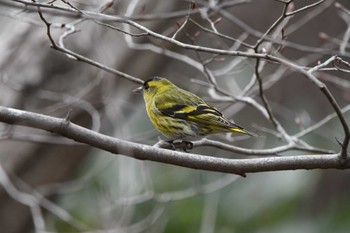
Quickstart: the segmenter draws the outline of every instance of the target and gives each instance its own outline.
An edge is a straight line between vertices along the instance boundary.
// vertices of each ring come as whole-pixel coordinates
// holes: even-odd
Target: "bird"
[[[133,90],[134,93],[142,93],[143,95],[146,110],[150,120],[156,129],[167,138],[167,142],[171,144],[175,140],[181,140],[187,143],[191,149],[194,145],[189,141],[194,138],[203,137],[211,134],[233,132],[252,136],[256,136],[233,122],[226,119],[222,113],[213,106],[207,103],[202,99],[196,95],[190,92],[180,88],[166,78],[160,77],[154,77],[143,82],[143,85]]]

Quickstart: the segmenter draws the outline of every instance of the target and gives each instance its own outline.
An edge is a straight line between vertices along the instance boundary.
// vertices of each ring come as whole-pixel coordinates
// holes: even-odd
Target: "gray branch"
[[[343,161],[338,154],[300,155],[295,156],[239,159],[229,159],[181,152],[169,150],[131,142],[108,136],[98,133],[75,124],[64,118],[58,118],[36,113],[9,108],[0,106],[0,121],[4,123],[32,127],[45,130],[103,150],[108,151],[114,154],[122,155],[141,160],[148,160],[190,168],[203,170],[237,174],[243,176],[247,173],[253,173],[271,171],[306,169],[346,169],[350,168],[349,160]]]

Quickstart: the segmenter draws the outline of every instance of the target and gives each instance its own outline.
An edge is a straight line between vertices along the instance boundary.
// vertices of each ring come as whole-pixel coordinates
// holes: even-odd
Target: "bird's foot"
[[[183,146],[182,149],[186,152],[190,152],[193,148],[193,143],[189,141],[183,141],[181,142]]]
[[[189,141],[180,141],[174,142],[174,140],[167,140],[169,141],[165,141],[167,142],[169,146],[168,149],[174,150],[179,149],[181,149],[186,152],[190,152],[193,148],[193,143]]]
[[[169,144],[170,148],[168,149],[175,150],[176,150],[176,143],[174,143],[174,140],[167,140],[169,141],[165,141]]]

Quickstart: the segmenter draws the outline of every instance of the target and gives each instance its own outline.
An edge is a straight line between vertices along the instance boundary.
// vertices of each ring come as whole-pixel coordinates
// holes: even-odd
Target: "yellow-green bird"
[[[150,120],[157,130],[169,139],[168,142],[179,139],[186,140],[199,136],[203,136],[211,134],[226,132],[236,132],[253,136],[253,134],[243,129],[243,128],[228,120],[214,107],[208,104],[199,97],[194,94],[180,88],[165,78],[155,77],[144,82],[142,86],[133,91],[137,93],[143,93],[146,109]]]

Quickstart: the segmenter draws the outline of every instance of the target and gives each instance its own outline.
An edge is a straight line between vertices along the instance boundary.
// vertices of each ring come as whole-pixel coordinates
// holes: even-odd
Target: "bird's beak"
[[[143,91],[143,86],[139,86],[141,87],[136,88],[133,90],[132,91],[133,93],[138,94],[142,93]]]

